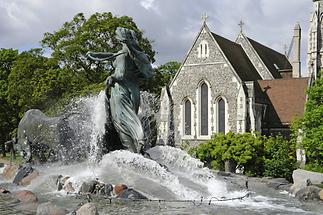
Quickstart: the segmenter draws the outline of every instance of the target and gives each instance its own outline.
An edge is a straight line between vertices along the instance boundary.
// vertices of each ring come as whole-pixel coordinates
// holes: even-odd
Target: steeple
[[[301,28],[299,23],[297,23],[294,28],[293,45],[293,50],[292,67],[292,76],[293,78],[297,78],[301,77],[301,65],[300,56],[301,38]]]

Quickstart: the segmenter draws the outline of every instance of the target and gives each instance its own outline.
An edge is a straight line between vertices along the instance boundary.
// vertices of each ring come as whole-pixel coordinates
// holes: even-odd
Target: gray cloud
[[[139,28],[143,29],[147,37],[153,41],[153,47],[158,53],[156,57],[158,64],[164,63],[170,60],[182,60],[185,56],[201,26],[201,15],[206,12],[209,17],[207,22],[209,27],[212,31],[229,39],[234,40],[239,31],[238,23],[241,19],[245,22],[244,31],[246,35],[283,53],[284,44],[289,45],[293,34],[293,26],[299,21],[303,29],[302,38],[302,61],[304,69],[307,44],[308,21],[313,2],[306,0],[241,0],[237,1],[227,0],[142,0],[138,1],[128,0],[37,0],[0,0],[0,47],[15,48],[22,50],[38,46],[45,32],[52,32],[60,27],[65,21],[69,21],[77,12],[83,12],[88,16],[96,12],[105,12],[109,11],[118,16],[127,15],[133,17]]]

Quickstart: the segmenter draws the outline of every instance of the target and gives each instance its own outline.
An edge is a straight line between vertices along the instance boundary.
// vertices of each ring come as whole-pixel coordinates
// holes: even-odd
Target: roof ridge
[[[252,41],[262,46],[275,52],[287,58],[286,55],[285,55],[278,51],[269,47],[268,46],[261,43],[247,36],[246,37],[247,39]]]

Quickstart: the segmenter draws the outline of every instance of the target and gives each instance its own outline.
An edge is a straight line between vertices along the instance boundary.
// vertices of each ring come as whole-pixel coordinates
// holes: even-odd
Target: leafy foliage
[[[291,144],[280,136],[274,137],[268,137],[257,134],[246,133],[242,134],[235,134],[231,132],[225,134],[221,133],[213,135],[212,139],[193,148],[188,152],[198,158],[211,168],[223,170],[224,162],[228,160],[231,160],[244,170],[244,173],[248,175],[257,176],[285,177],[287,179],[291,179],[292,171],[296,168],[295,150],[295,146]]]
[[[288,141],[281,136],[277,136],[275,137],[269,137],[265,139],[264,146],[264,153],[265,151],[264,160],[264,176],[279,177],[284,177],[290,181],[292,180],[291,176],[294,169],[296,169],[296,160],[295,153],[296,151],[295,144],[292,143],[292,141]]]
[[[158,95],[160,94],[161,90],[165,85],[169,85],[170,81],[180,67],[180,63],[175,61],[171,61],[166,63],[165,63],[154,69],[154,74],[150,79],[142,81],[140,84],[141,89],[145,90],[151,93]]]
[[[199,145],[198,147],[194,148],[189,152],[195,154],[195,156],[215,169],[219,169],[223,170],[225,160],[233,160],[239,166],[244,168],[245,172],[252,174],[258,174],[255,168],[255,164],[261,156],[262,148],[261,140],[255,136],[250,133],[236,134],[230,132],[226,134],[221,133],[213,135],[212,139],[203,144]]]
[[[10,134],[14,129],[16,127],[17,121],[16,113],[17,111],[15,106],[9,103],[8,98],[8,84],[9,86],[8,78],[14,63],[18,55],[18,51],[11,49],[0,49],[0,144],[2,144],[2,148],[4,148],[4,142],[10,138]]]
[[[294,127],[293,131],[295,136],[297,136],[299,131],[301,131],[302,137],[302,141],[301,146],[305,149],[307,162],[308,163],[307,168],[311,169],[314,171],[318,169],[323,166],[323,78],[318,78],[308,91],[308,98],[305,111],[303,118],[296,121]]]

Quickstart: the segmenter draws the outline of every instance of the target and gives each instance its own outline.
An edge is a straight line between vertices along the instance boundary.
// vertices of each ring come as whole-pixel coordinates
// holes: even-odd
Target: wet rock
[[[75,190],[73,186],[72,182],[66,182],[63,187],[64,190],[69,193],[75,193]]]
[[[76,212],[76,215],[99,215],[97,208],[93,203],[89,203],[85,204],[79,208]]]
[[[64,215],[68,212],[67,211],[49,202],[45,203],[43,203],[39,205],[38,204],[36,215]]]
[[[84,194],[87,193],[94,193],[95,188],[98,183],[98,181],[94,180],[92,180],[88,182],[83,182],[80,188],[79,192]]]
[[[321,189],[315,186],[307,186],[307,187],[300,189],[295,195],[296,198],[300,200],[306,201],[313,200],[319,200],[320,198],[319,193]]]
[[[57,189],[58,191],[62,190],[64,185],[63,180],[63,176],[61,175],[59,175],[56,180]]]
[[[33,203],[38,202],[38,200],[35,194],[32,192],[28,190],[21,190],[14,193],[15,198],[19,200],[20,202],[27,203]]]
[[[304,183],[305,181],[309,180],[314,184],[323,184],[323,173],[313,172],[300,169],[298,169],[293,171],[293,176],[292,174],[294,184]]]
[[[57,188],[58,192],[59,191],[63,189],[67,192],[70,193],[75,193],[75,189],[72,182],[71,182],[67,180],[71,178],[69,176],[65,176],[65,177],[61,175],[60,174],[57,178],[56,182]]]
[[[19,183],[19,185],[26,186],[30,184],[31,184],[32,180],[39,176],[39,172],[37,170],[33,170],[32,172],[22,179]]]
[[[31,167],[32,166],[28,164],[19,168],[17,173],[13,181],[13,183],[17,184],[18,185],[24,177],[25,177],[32,173],[35,170]]]
[[[10,194],[10,190],[9,192],[7,189],[0,187],[0,193],[6,194]]]
[[[319,197],[321,201],[322,200],[323,202],[323,189],[321,189],[319,193]]]
[[[113,186],[110,184],[103,184],[103,186],[100,186],[97,192],[97,194],[105,196],[111,196],[111,195],[113,191]]]
[[[290,185],[291,186],[289,182],[284,178],[277,178],[263,177],[261,181],[263,182],[269,187],[276,189],[280,189],[287,190],[285,189],[289,190]]]
[[[147,197],[135,190],[131,188],[130,188],[123,190],[117,197],[117,198],[126,199],[148,199]]]
[[[120,193],[128,188],[127,185],[123,184],[118,184],[114,186],[113,191],[115,195],[119,195]]]
[[[14,177],[19,167],[19,166],[14,164],[10,164],[6,166],[5,167],[3,171],[2,175],[4,178],[4,179],[8,180]]]

